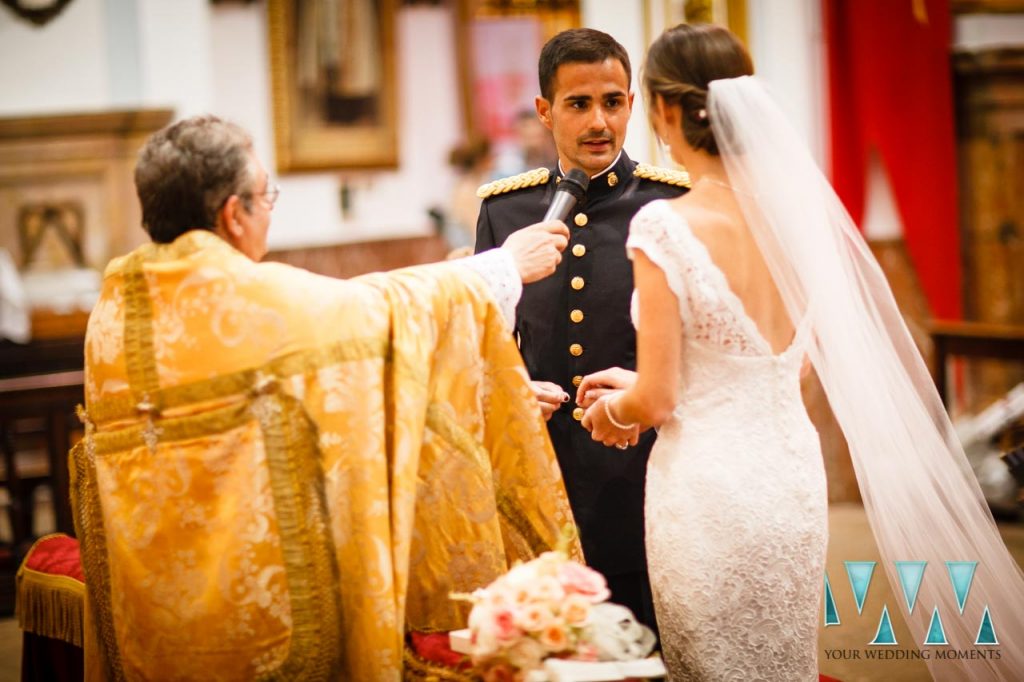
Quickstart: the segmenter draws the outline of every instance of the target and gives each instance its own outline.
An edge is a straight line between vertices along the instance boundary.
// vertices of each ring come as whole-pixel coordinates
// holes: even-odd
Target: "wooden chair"
[[[83,370],[75,370],[0,379],[0,447],[4,468],[2,483],[7,489],[10,500],[10,514],[14,546],[18,548],[32,539],[33,492],[43,482],[52,486],[56,530],[70,534],[74,532],[70,508],[67,458],[73,436],[79,427],[74,408],[84,400],[83,385]]]
[[[955,356],[1015,360],[1024,362],[1024,327],[960,321],[940,321],[932,322],[931,335],[934,344],[935,360],[934,376],[937,387],[944,404],[949,405],[947,390],[947,366],[949,358]]]

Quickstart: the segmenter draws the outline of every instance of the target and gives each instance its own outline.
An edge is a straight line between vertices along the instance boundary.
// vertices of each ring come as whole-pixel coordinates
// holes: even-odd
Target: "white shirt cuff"
[[[522,293],[522,282],[513,257],[507,250],[499,247],[456,261],[478,274],[488,285],[510,329],[515,327],[515,310]]]

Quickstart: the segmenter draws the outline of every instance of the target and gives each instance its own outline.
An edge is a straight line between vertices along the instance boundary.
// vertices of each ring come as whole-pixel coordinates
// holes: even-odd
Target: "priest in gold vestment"
[[[261,264],[275,194],[245,132],[210,116],[180,122],[153,136],[141,153],[135,180],[152,242],[110,263],[87,330],[85,438],[71,453],[73,500],[88,590],[86,664],[88,678],[142,680],[326,679],[364,681],[401,679],[405,632],[464,628],[468,608],[448,595],[484,586],[516,562],[553,547],[573,521],[551,446],[515,345],[493,293],[513,288],[553,270],[564,242],[564,225],[540,224],[515,248],[474,263],[457,261],[340,281],[276,263]]]

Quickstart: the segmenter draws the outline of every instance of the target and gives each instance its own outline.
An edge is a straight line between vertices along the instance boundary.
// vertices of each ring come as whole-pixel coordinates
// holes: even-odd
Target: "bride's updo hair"
[[[750,56],[735,35],[721,26],[710,24],[681,24],[664,32],[649,48],[643,71],[643,81],[649,112],[654,110],[655,95],[661,95],[667,104],[680,104],[682,109],[682,131],[687,142],[694,148],[718,156],[718,146],[711,129],[707,105],[708,89],[710,81],[754,74]]]

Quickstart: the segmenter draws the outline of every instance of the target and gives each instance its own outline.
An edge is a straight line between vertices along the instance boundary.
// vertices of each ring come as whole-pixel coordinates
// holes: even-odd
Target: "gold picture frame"
[[[395,23],[395,0],[268,0],[268,28],[277,169],[279,173],[358,168],[395,168],[398,164],[397,106],[394,39]]]

